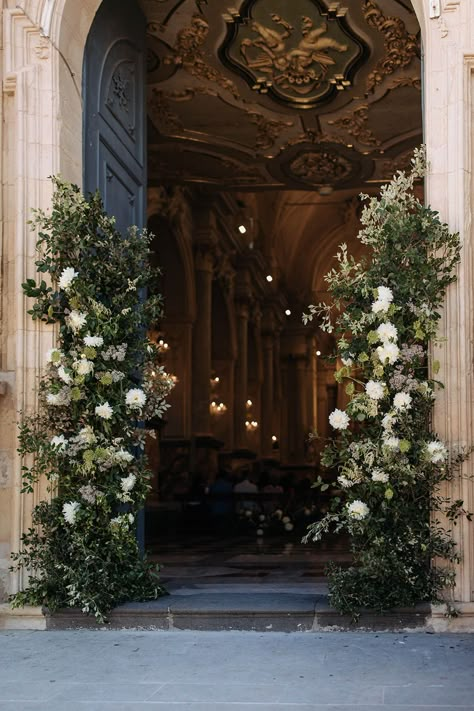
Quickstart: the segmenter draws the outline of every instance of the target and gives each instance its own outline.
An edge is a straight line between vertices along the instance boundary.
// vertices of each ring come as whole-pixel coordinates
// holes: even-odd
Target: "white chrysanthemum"
[[[146,402],[146,395],[142,389],[138,388],[131,388],[126,394],[126,404],[129,408],[138,410],[142,409]]]
[[[51,446],[59,451],[64,451],[68,443],[67,439],[63,435],[59,435],[53,437],[50,442]]]
[[[386,313],[390,307],[390,302],[382,300],[377,300],[373,302],[372,307],[372,312],[377,314],[378,313]]]
[[[63,516],[66,522],[71,525],[74,525],[78,512],[80,508],[80,503],[75,501],[73,502],[68,502],[64,503],[62,508]]]
[[[68,267],[63,270],[59,279],[58,284],[59,288],[66,291],[69,289],[74,279],[78,276],[78,272],[75,271],[73,267]]]
[[[382,426],[384,430],[391,431],[397,421],[393,414],[388,413],[383,417],[382,422]]]
[[[133,524],[135,520],[135,518],[133,514],[129,513],[128,516],[128,522],[129,524]]]
[[[96,348],[98,348],[102,346],[104,342],[103,338],[100,336],[96,336],[86,335],[84,338],[84,342],[85,346]]]
[[[359,500],[354,500],[353,502],[347,505],[347,509],[348,515],[352,518],[357,520],[361,520],[367,517],[369,513],[369,509],[367,505],[363,502]]]
[[[329,416],[329,422],[334,429],[340,430],[344,430],[348,428],[350,421],[349,416],[343,411],[339,409],[335,409]]]
[[[372,481],[376,482],[387,483],[389,480],[389,475],[385,472],[379,469],[374,469],[371,476]]]
[[[365,389],[368,397],[374,400],[381,400],[384,396],[384,382],[370,380],[365,384]]]
[[[344,475],[341,475],[337,477],[337,481],[341,487],[345,489],[347,488],[351,488],[356,482],[350,479]]]
[[[377,348],[377,354],[381,363],[385,365],[388,361],[388,364],[392,365],[398,360],[400,352],[399,347],[395,343],[391,342],[387,342]]]
[[[377,289],[377,299],[383,301],[388,301],[390,304],[393,300],[393,294],[392,290],[388,287],[384,286],[379,286]]]
[[[134,457],[131,453],[126,450],[122,449],[118,449],[114,454],[114,457],[117,462],[122,462],[127,463],[131,462],[134,458]]]
[[[78,434],[76,440],[77,438],[78,443],[83,444],[94,444],[97,439],[91,426],[88,425],[81,429]]]
[[[289,522],[285,524],[284,527],[287,532],[289,532],[293,530],[294,526],[291,522]]]
[[[291,519],[287,516],[283,516],[282,519],[281,518],[283,524],[289,523]]]
[[[412,401],[410,393],[400,392],[395,395],[393,403],[394,409],[398,411],[402,411],[407,410],[411,407]]]
[[[380,339],[383,343],[391,341],[396,341],[398,334],[397,328],[390,322],[384,322],[378,327],[376,331]]]
[[[435,464],[441,463],[447,459],[448,455],[448,450],[442,442],[437,441],[433,441],[428,443],[426,447],[426,451],[431,462]]]
[[[95,414],[99,417],[106,420],[111,419],[113,413],[113,409],[107,401],[102,404],[95,407]]]
[[[47,351],[46,356],[46,362],[51,363],[57,367],[60,365],[61,360],[62,356],[62,352],[58,349],[56,348],[52,348]]]
[[[68,384],[72,383],[73,378],[72,377],[66,370],[64,366],[60,366],[57,371],[58,375],[58,376],[64,383]]]
[[[346,358],[342,357],[341,360],[343,365],[347,367],[352,367],[353,365],[353,359],[349,357]]]
[[[66,319],[66,323],[73,332],[77,332],[86,325],[87,319],[87,315],[84,313],[76,310],[72,310],[69,314]]]
[[[126,493],[130,492],[134,488],[136,481],[136,477],[134,474],[130,474],[127,478],[122,478],[120,482],[121,488],[124,493]]]
[[[390,436],[392,437],[386,437],[383,439],[383,443],[387,448],[392,450],[394,451],[399,450],[400,444],[400,439],[394,436]]]
[[[81,359],[73,362],[72,368],[79,374],[77,375],[84,375],[82,376],[88,375],[92,373],[94,369],[94,363],[86,358]]]

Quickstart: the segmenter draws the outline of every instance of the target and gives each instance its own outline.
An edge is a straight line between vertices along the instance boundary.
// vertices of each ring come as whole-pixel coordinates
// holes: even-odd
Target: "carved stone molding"
[[[398,17],[386,17],[374,0],[366,0],[363,10],[365,18],[369,26],[379,31],[384,37],[385,56],[378,62],[375,68],[369,75],[367,79],[367,92],[373,92],[376,87],[384,81],[385,77],[400,69],[408,67],[419,52],[419,42],[415,35],[409,34],[402,19]]]
[[[306,152],[297,157],[290,165],[290,169],[295,176],[305,182],[315,185],[331,185],[336,184],[344,180],[351,174],[352,168],[351,164],[347,159],[340,155],[324,151],[314,152]]]
[[[209,32],[209,24],[202,16],[194,15],[189,26],[179,30],[173,50],[173,54],[164,58],[164,64],[175,64],[178,68],[182,68],[195,77],[206,80],[218,85],[233,95],[235,99],[239,99],[239,93],[233,81],[226,77],[221,71],[210,65],[206,59],[204,48]]]
[[[381,142],[367,125],[369,112],[369,106],[366,104],[360,106],[344,116],[333,121],[328,121],[328,124],[334,125],[345,130],[348,134],[352,136],[362,145],[376,147],[381,145]]]
[[[220,52],[221,59],[231,70],[241,75],[255,92],[269,95],[273,100],[293,108],[315,106],[328,100],[338,92],[351,85],[353,78],[367,51],[366,45],[345,20],[345,12],[333,3],[329,8],[318,0],[302,0],[296,5],[288,4],[284,17],[273,11],[272,3],[267,0],[250,0],[240,12],[228,12],[225,18],[228,24],[228,33]]]
[[[248,116],[251,122],[257,126],[257,133],[255,145],[256,150],[265,151],[273,147],[277,138],[278,138],[283,130],[290,128],[295,124],[291,121],[276,120],[270,119],[258,112],[248,112]]]

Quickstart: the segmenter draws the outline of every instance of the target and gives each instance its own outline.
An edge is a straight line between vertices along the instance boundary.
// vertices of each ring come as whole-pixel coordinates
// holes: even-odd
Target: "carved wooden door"
[[[145,103],[146,61],[145,19],[135,0],[120,2],[116,0],[103,0],[92,25],[85,48],[83,76],[84,124],[84,192],[100,190],[108,213],[116,217],[118,229],[123,232],[131,225],[144,226],[146,214],[146,114]]]
[[[86,44],[83,69],[83,187],[85,193],[100,190],[106,211],[116,218],[117,227],[123,234],[131,224],[143,229],[146,223],[146,27],[145,19],[135,0],[103,0],[93,22]],[[137,534],[140,547],[144,548],[144,510],[138,515]]]

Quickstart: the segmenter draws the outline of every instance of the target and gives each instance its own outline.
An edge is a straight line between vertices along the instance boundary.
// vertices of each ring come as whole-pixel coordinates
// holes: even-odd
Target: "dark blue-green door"
[[[146,24],[144,16],[134,0],[103,0],[93,22],[85,48],[83,72],[84,132],[84,192],[100,190],[108,213],[115,216],[119,230],[124,232],[130,225],[145,226],[146,212],[146,110],[145,106],[146,60]]]
[[[146,223],[146,24],[144,16],[134,0],[103,0],[91,27],[85,50],[83,69],[83,187],[85,194],[100,189],[106,211],[116,218],[117,227],[124,235],[131,224],[143,229]],[[138,517],[137,534],[140,546],[144,548],[144,511]]]

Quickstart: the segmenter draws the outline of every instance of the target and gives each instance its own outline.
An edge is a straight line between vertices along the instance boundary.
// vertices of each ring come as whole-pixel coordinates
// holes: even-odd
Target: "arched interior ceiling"
[[[420,37],[417,21],[410,0],[139,0],[148,20],[148,99],[149,185],[186,185],[207,192],[226,191],[254,221],[260,249],[273,265],[292,299],[305,301],[310,293],[325,291],[324,277],[339,242],[348,241],[353,252],[361,251],[355,237],[358,226],[358,193],[374,191],[398,170],[407,167],[413,148],[422,142]]]
[[[148,20],[149,62],[149,181],[198,183],[221,188],[305,189],[358,187],[389,178],[396,166],[406,163],[408,152],[421,142],[421,126],[419,26],[409,0],[362,0],[358,2],[321,0],[170,0],[140,0]]]

